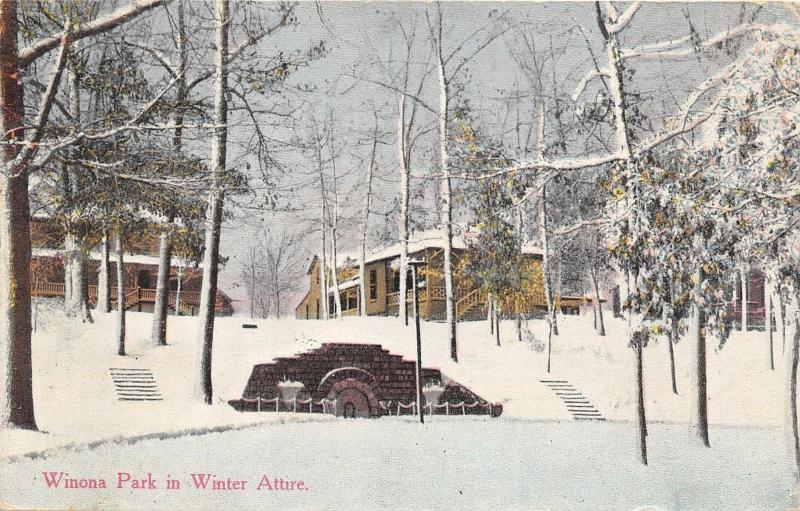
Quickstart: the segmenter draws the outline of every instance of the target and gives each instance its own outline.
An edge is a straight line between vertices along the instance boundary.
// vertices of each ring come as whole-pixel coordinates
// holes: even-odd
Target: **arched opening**
[[[378,416],[378,399],[372,389],[367,383],[351,378],[346,378],[335,383],[331,386],[327,395],[328,399],[332,399],[336,400],[335,411],[335,415],[347,418],[366,418]]]

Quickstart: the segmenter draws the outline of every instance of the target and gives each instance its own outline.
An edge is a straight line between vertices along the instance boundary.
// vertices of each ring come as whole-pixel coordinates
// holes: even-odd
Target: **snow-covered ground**
[[[651,464],[645,468],[636,461],[634,431],[628,424],[614,423],[539,422],[526,420],[436,417],[423,426],[407,418],[341,420],[335,429],[324,423],[294,424],[290,426],[266,425],[244,430],[118,445],[105,445],[91,451],[65,453],[0,465],[4,500],[22,508],[162,510],[274,509],[287,510],[381,509],[414,510],[454,509],[551,510],[702,510],[750,511],[787,509],[791,480],[778,432],[772,428],[711,427],[716,446],[710,450],[692,445],[680,425],[655,425],[650,428]],[[49,489],[41,472],[66,472],[71,478],[104,478],[106,489]],[[217,480],[241,480],[240,489],[197,490],[192,483],[192,474],[212,474]],[[131,489],[129,481],[117,489],[118,472],[127,472],[137,479],[152,474],[156,490]],[[257,489],[266,473],[271,486],[275,477],[304,482],[304,491],[271,490],[265,485]],[[167,477],[180,481],[180,489],[165,489]]]
[[[196,317],[170,317],[167,347],[153,347],[149,340],[152,314],[128,313],[128,357],[117,357],[113,335],[115,316],[95,313],[95,324],[69,323],[52,310],[34,335],[34,387],[37,422],[43,433],[3,432],[3,453],[17,454],[64,443],[87,442],[119,435],[125,436],[275,420],[332,420],[317,414],[310,416],[237,413],[225,403],[241,396],[253,365],[307,350],[327,341],[376,343],[412,359],[415,354],[413,322],[408,328],[395,318],[347,318],[329,321],[281,320],[255,320],[237,317],[216,319],[213,374],[215,402],[211,407],[195,402],[192,393],[197,364],[195,327]],[[560,335],[552,338],[552,373],[546,374],[546,349],[540,352],[532,342],[517,342],[513,322],[503,322],[501,347],[496,346],[485,322],[459,323],[459,364],[450,361],[444,323],[422,323],[424,366],[437,367],[488,400],[504,402],[504,418],[571,419],[564,405],[539,379],[568,379],[610,420],[631,421],[634,417],[633,353],[626,346],[622,321],[607,319],[607,337],[596,336],[588,317],[566,316],[560,319]],[[785,366],[780,337],[775,335],[776,370],[768,370],[768,339],[764,332],[736,332],[721,350],[710,340],[708,357],[709,417],[712,424],[775,426],[783,424]],[[646,406],[649,420],[684,423],[690,418],[688,344],[675,345],[679,395],[672,394],[666,342],[662,341],[645,349]],[[112,367],[139,367],[152,369],[164,398],[163,402],[118,402],[109,372]],[[546,342],[544,321],[530,321],[528,326],[540,343]],[[243,322],[256,324],[258,329],[242,329]]]
[[[75,475],[111,477],[119,470],[186,472],[188,465],[223,476],[236,471],[251,478],[258,468],[311,479],[318,493],[261,497],[230,492],[201,501],[210,508],[235,506],[241,497],[279,508],[316,508],[363,507],[365,492],[372,492],[377,506],[412,508],[475,507],[574,509],[622,509],[651,503],[666,509],[779,509],[790,485],[783,430],[785,365],[780,336],[775,335],[775,371],[768,369],[768,336],[763,332],[736,332],[720,351],[709,341],[708,370],[712,449],[698,449],[689,434],[689,344],[675,345],[679,395],[672,394],[666,342],[654,343],[645,350],[646,404],[651,427],[649,437],[651,467],[640,467],[635,450],[633,363],[620,320],[607,320],[607,337],[596,336],[588,317],[561,317],[560,334],[552,339],[552,373],[546,373],[545,323],[531,320],[526,342],[517,342],[513,322],[502,323],[502,345],[498,348],[485,322],[459,323],[459,363],[451,362],[444,324],[423,322],[423,360],[426,367],[436,367],[488,400],[504,402],[502,418],[436,418],[422,429],[411,421],[394,418],[348,422],[319,414],[238,413],[225,403],[241,396],[253,365],[313,348],[324,342],[378,343],[411,359],[415,353],[413,324],[406,328],[395,318],[347,318],[329,321],[259,320],[237,317],[217,319],[213,361],[214,405],[201,405],[191,396],[197,368],[195,318],[170,317],[167,347],[153,347],[149,340],[151,314],[128,313],[128,357],[116,356],[113,315],[96,314],[94,325],[75,324],[50,310],[34,335],[34,389],[37,421],[42,432],[0,431],[0,453],[13,457],[0,464],[3,483],[40,477],[40,470],[63,470]],[[114,367],[152,369],[164,400],[152,402],[119,402],[108,370]],[[564,379],[575,385],[609,421],[602,423],[577,423],[541,379]],[[87,505],[87,493],[42,491],[36,481],[2,489],[4,500],[24,507],[28,502]],[[133,507],[169,509],[187,502],[193,493],[133,497]],[[113,508],[134,494],[108,491],[102,502]],[[454,494],[454,481],[464,481],[462,493]],[[257,329],[242,329],[242,323],[256,323]],[[341,481],[366,479],[364,486]],[[394,456],[405,465],[385,463]],[[20,457],[44,449],[44,455]]]

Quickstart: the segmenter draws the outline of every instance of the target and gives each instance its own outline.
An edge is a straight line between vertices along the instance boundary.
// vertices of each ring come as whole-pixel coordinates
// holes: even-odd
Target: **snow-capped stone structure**
[[[374,344],[325,343],[320,347],[292,357],[280,357],[269,363],[255,365],[241,399],[229,403],[240,411],[295,411],[299,413],[321,412],[350,417],[378,417],[384,415],[411,414],[415,408],[416,394],[415,363]],[[488,402],[457,382],[443,375],[439,369],[423,368],[423,384],[438,384],[444,389],[436,403],[423,403],[425,413],[443,415],[487,414],[496,417],[502,413],[502,404]],[[295,399],[285,401],[281,396],[281,383],[288,380],[303,385]]]

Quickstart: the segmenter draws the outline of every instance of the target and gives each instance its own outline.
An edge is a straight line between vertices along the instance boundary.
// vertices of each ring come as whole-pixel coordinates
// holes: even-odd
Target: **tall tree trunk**
[[[778,305],[776,309],[778,316],[777,322],[782,342],[782,354],[785,354],[786,342],[786,327],[787,323],[786,312],[786,305],[784,295],[783,286],[781,282],[779,281],[776,286],[776,293]]]
[[[167,331],[168,298],[169,296],[169,280],[171,268],[171,256],[172,248],[170,240],[170,236],[168,232],[162,232],[160,236],[159,245],[159,263],[155,294],[155,299],[151,337],[151,342],[156,345],[161,346],[167,345],[166,335]]]
[[[515,226],[517,250],[520,258],[520,266],[524,260],[523,245],[524,247],[523,216],[523,210],[521,204],[516,207],[515,216]],[[516,330],[518,342],[522,342],[522,312],[518,297],[515,297],[514,301]],[[521,290],[522,286],[522,280],[520,277],[520,269],[517,270],[516,286]]]
[[[333,289],[335,318],[339,318],[342,317],[342,311],[341,298],[338,278],[337,265],[337,230],[335,224],[337,223],[335,219],[331,235],[331,274]]]
[[[101,257],[98,275],[97,300],[96,309],[107,314],[111,311],[110,279],[109,264],[109,246],[108,229],[104,227],[101,242]]]
[[[84,269],[85,271],[85,256],[83,250],[83,244],[79,237],[67,232],[65,236],[64,248],[65,246],[65,312],[68,317],[76,317],[85,322],[92,322],[91,314],[86,302],[87,290]]]
[[[786,423],[788,432],[794,480],[796,486],[800,480],[800,434],[798,428],[797,391],[797,379],[798,363],[800,360],[800,289],[795,281],[795,306],[794,333],[790,347],[790,355],[787,367],[788,371],[787,382],[787,411],[788,415]]]
[[[549,243],[547,209],[547,200],[546,183],[542,184],[540,211],[540,240],[543,252],[542,267],[543,279],[548,322],[548,343],[553,335],[558,335],[558,331],[555,307],[554,308],[552,288],[550,277]],[[537,105],[537,124],[536,151],[538,159],[543,159],[545,151],[545,116],[543,98]],[[548,348],[548,373],[550,364],[549,357],[550,351]]]
[[[709,447],[708,416],[706,350],[706,341],[702,307],[697,303],[700,296],[703,276],[699,268],[693,275],[695,299],[692,303],[692,312],[690,336],[691,342],[695,350],[695,355],[692,360],[693,364],[692,373],[694,396],[692,430],[705,447]]]
[[[182,287],[182,277],[183,279],[182,271],[183,267],[181,262],[179,262],[177,274],[177,288],[175,298],[175,316],[179,316],[180,314],[181,297]]]
[[[674,352],[674,340],[677,335],[677,319],[673,317],[672,322],[667,341],[668,343],[668,352],[669,356],[672,390],[675,395],[678,395]]]
[[[169,292],[169,278],[171,273],[172,241],[169,232],[163,232],[160,237],[159,244],[159,261],[151,338],[153,344],[161,346],[166,345]],[[177,5],[177,28],[176,41],[178,62],[177,69],[176,96],[176,103],[173,114],[173,119],[175,126],[172,145],[177,157],[182,154],[182,127],[187,94],[186,83],[186,34],[184,14],[185,4],[184,0],[178,0]],[[171,215],[168,222],[170,226],[175,220]],[[177,312],[178,304],[174,304]]]
[[[557,335],[556,313],[553,299],[552,288],[550,278],[549,251],[549,247],[547,231],[548,227],[547,222],[547,198],[546,185],[542,184],[541,200],[540,229],[543,255],[542,262],[542,267],[544,291],[547,310],[548,332],[548,348],[547,371],[549,374],[551,367],[551,356],[552,352],[551,345],[553,335]]]
[[[330,317],[328,294],[327,248],[327,218],[326,195],[321,148],[317,146],[317,165],[319,174],[320,194],[320,224],[321,246],[320,273],[319,277],[320,283],[320,307],[321,317],[326,320]]]
[[[118,349],[118,355],[122,356],[126,356],[126,305],[125,301],[126,295],[126,291],[124,277],[124,256],[123,235],[124,237],[123,227],[121,222],[117,222],[117,231],[115,241],[116,263],[117,293],[117,326],[116,333]]]
[[[670,321],[669,333],[667,339],[672,389],[674,394],[678,395],[676,379],[676,373],[674,353],[674,345],[678,332],[678,320],[676,312],[673,305],[675,298],[674,288],[672,282],[668,282],[668,297],[665,317],[664,321]]]
[[[213,397],[212,370],[212,355],[219,258],[219,249],[223,209],[224,187],[224,174],[226,169],[228,72],[227,67],[228,54],[229,6],[228,0],[216,0],[216,11],[215,36],[216,49],[214,58],[215,64],[214,104],[216,126],[212,140],[211,156],[212,174],[212,188],[209,195],[205,226],[205,246],[199,316],[200,320],[199,338],[201,347],[198,382],[195,391],[197,397],[202,399],[206,404],[211,404]]]
[[[630,143],[630,130],[627,120],[627,107],[624,83],[625,70],[621,59],[617,33],[609,30],[609,21],[603,12],[598,0],[595,5],[598,26],[605,43],[605,47],[609,63],[608,88],[612,103],[612,112],[614,120],[614,145],[622,156],[626,172],[634,175],[638,172]],[[628,311],[629,341],[634,347],[636,352],[636,383],[639,400],[637,411],[640,458],[643,464],[647,464],[647,433],[645,408],[643,396],[644,388],[642,353],[643,347],[640,341],[635,338],[636,329],[643,326],[644,319],[639,312]],[[628,179],[626,183],[626,203],[631,209],[626,218],[629,230],[637,232],[641,205],[639,204],[636,180]],[[632,287],[636,285],[638,270],[628,271],[625,279],[626,299],[630,298]],[[607,14],[615,17],[614,11]]]
[[[597,331],[598,335],[602,336],[606,335],[604,323],[603,313],[597,274],[597,268],[593,268],[591,272],[595,293],[595,298],[597,306],[596,310],[597,318]]]
[[[637,411],[639,438],[639,444],[640,459],[644,466],[648,464],[647,448],[646,439],[648,434],[647,429],[644,395],[643,345],[637,343],[634,349],[636,360],[636,378],[637,400]]]
[[[743,263],[741,273],[741,293],[742,297],[741,302],[741,331],[746,332],[749,328],[749,321],[748,314],[749,310],[748,301],[749,300],[748,293],[748,266]]]
[[[773,305],[773,299],[774,287],[771,281],[765,278],[764,285],[765,309],[765,329],[768,334],[769,344],[768,342],[769,352],[769,362],[771,371],[775,369],[774,360],[774,347],[773,324],[772,317]]]
[[[373,144],[370,159],[367,170],[364,201],[362,213],[362,218],[359,261],[359,316],[367,316],[366,306],[367,302],[366,283],[366,248],[370,210],[370,203],[372,191],[372,180],[378,140],[377,125],[377,119],[373,137]]]
[[[77,146],[72,148],[73,160],[72,165],[64,165],[62,180],[64,187],[64,199],[69,206],[65,214],[67,220],[64,244],[65,254],[64,268],[65,288],[65,312],[68,317],[76,317],[85,322],[92,322],[91,313],[88,307],[85,274],[85,264],[84,241],[80,235],[74,232],[76,225],[80,219],[76,207],[73,203],[72,193],[80,188],[77,172],[77,161],[80,157],[80,150]],[[81,105],[80,98],[79,77],[74,59],[70,57],[67,69],[67,74],[69,86],[69,107],[72,118],[72,133],[76,135],[81,129]]]
[[[325,320],[329,319],[328,304],[327,262],[326,255],[327,251],[326,244],[326,231],[324,219],[320,226],[321,228],[321,257],[318,262],[319,274],[320,298],[319,309],[320,317]],[[324,205],[323,207],[323,216],[324,214]]]
[[[487,317],[490,328],[490,334],[494,335],[494,318],[495,314],[494,305],[494,301],[492,295],[488,293],[488,300],[487,298],[488,308],[487,306],[488,312],[488,317]]]
[[[21,146],[9,142],[22,140],[24,135],[22,130],[24,110],[22,81],[19,76],[17,37],[17,5],[15,0],[0,1],[0,98],[2,123],[0,136],[5,144],[2,149],[3,166],[0,170],[0,386],[0,428],[18,428],[36,430],[32,386],[30,270],[30,218],[28,198],[28,168],[14,163]]]
[[[446,319],[450,348],[450,354],[453,361],[458,362],[457,347],[455,307],[455,291],[453,287],[453,271],[452,250],[453,236],[451,190],[451,179],[449,171],[449,157],[447,145],[448,139],[448,107],[449,97],[448,84],[445,74],[442,34],[442,18],[440,10],[438,19],[436,47],[439,105],[438,116],[438,129],[439,133],[438,148],[441,177],[440,190],[440,202],[441,218],[445,232],[444,257],[444,274],[446,302]]]
[[[500,338],[501,313],[497,313],[496,312],[495,316],[495,320],[496,324],[495,329],[496,345],[501,347]]]
[[[405,94],[400,94],[398,100],[397,143],[397,152],[400,174],[400,207],[398,227],[398,232],[401,245],[399,272],[400,272],[398,302],[400,319],[408,327],[408,310],[406,298],[407,292],[408,255],[409,199],[409,176],[406,143]]]

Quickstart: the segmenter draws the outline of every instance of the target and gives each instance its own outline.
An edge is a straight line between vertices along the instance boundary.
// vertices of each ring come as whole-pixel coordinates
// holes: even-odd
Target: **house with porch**
[[[446,316],[446,297],[444,283],[444,260],[443,251],[445,239],[441,231],[433,230],[415,233],[409,238],[408,249],[409,258],[424,259],[425,263],[418,272],[420,317],[429,320],[444,320]],[[400,292],[400,276],[399,260],[402,244],[396,243],[369,253],[365,259],[366,315],[390,316],[399,314]],[[453,275],[456,319],[460,321],[486,318],[488,301],[486,293],[467,276],[463,269],[467,260],[475,251],[469,247],[469,239],[478,233],[467,232],[453,237]],[[513,303],[501,304],[501,315],[509,317],[519,312],[531,317],[542,315],[546,312],[541,249],[527,243],[523,248],[524,280],[521,286],[523,299]],[[297,319],[321,319],[321,296],[327,297],[329,311],[334,311],[335,291],[331,283],[332,271],[328,268],[328,288],[326,293],[321,293],[320,282],[321,260],[314,255],[307,271],[310,281],[309,290],[295,309]],[[338,288],[343,316],[359,315],[360,306],[359,261],[351,256],[342,255],[337,262]],[[555,306],[564,312],[576,311],[591,298],[575,296],[555,296]],[[413,292],[410,270],[407,276],[406,298],[409,314],[413,314]]]
[[[33,217],[30,226],[32,250],[31,265],[31,295],[37,297],[59,298],[64,296],[64,233],[58,223],[46,217]],[[158,255],[159,235],[155,231],[142,234],[127,233],[123,244],[126,248],[123,265],[126,309],[142,312],[152,312],[155,304],[155,288],[158,272]],[[203,270],[199,265],[173,258],[170,269],[168,306],[171,312],[181,315],[197,315],[199,311],[200,294]],[[99,247],[93,247],[87,254],[84,273],[90,305],[96,303],[101,255]],[[216,315],[232,315],[234,302],[224,293],[218,290],[215,305]],[[116,263],[112,254],[109,264],[110,290],[113,304],[117,299]]]

